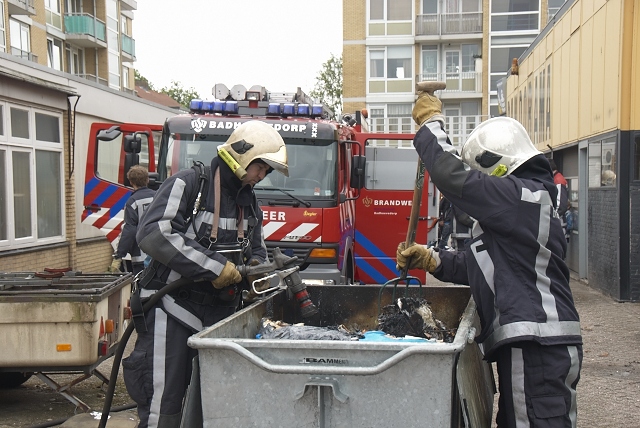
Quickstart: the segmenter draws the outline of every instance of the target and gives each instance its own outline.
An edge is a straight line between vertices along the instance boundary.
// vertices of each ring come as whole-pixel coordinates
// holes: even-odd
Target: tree
[[[134,74],[135,80],[137,85],[144,87],[150,90],[155,91],[153,84],[148,81],[148,79],[141,75],[138,71],[134,69]]]
[[[323,65],[321,70],[316,78],[316,84],[310,95],[333,110],[336,119],[342,111],[342,90],[343,86],[342,65],[342,56],[338,57],[332,55]]]
[[[193,87],[186,90],[180,82],[172,81],[170,87],[166,87],[162,88],[160,92],[166,94],[178,102],[187,109],[189,104],[192,99],[201,99],[199,95]]]

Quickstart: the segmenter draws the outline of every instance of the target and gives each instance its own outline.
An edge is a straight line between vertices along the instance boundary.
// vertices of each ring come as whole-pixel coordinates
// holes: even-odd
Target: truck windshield
[[[298,141],[285,139],[287,150],[289,178],[276,172],[272,172],[256,186],[256,194],[261,192],[260,187],[272,187],[281,188],[300,197],[333,197],[337,192],[336,182],[337,178],[337,144],[332,141],[315,141],[314,145],[302,144]],[[213,157],[217,156],[217,147],[225,142],[228,137],[223,135],[182,133],[171,133],[168,140],[168,155],[167,164],[171,166],[169,174],[192,167],[194,161],[199,161],[208,165]],[[269,191],[270,197],[273,196],[273,191]]]
[[[256,194],[261,192],[260,187],[276,187],[281,188],[295,195],[309,199],[309,197],[333,197],[336,193],[337,144],[319,145],[305,145],[297,144],[285,140],[287,150],[289,178],[276,172],[271,173],[255,187]]]

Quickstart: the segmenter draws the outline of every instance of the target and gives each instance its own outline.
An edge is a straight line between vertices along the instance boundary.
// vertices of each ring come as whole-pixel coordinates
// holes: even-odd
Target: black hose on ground
[[[108,388],[105,394],[105,401],[103,407],[100,423],[97,428],[106,428],[111,405],[113,400],[120,364],[128,341],[135,327],[134,322],[131,321],[124,332],[122,337],[114,354],[114,358]],[[182,278],[167,285],[155,292],[143,306],[143,312],[146,313],[165,295],[184,285],[190,284],[194,281],[186,278]]]
[[[65,417],[67,418],[56,419],[58,420],[47,421],[47,422],[32,426],[29,428],[47,428],[61,425],[72,417]],[[130,403],[123,405],[114,407],[110,409],[110,412],[118,412],[135,408],[138,405],[135,403]]]

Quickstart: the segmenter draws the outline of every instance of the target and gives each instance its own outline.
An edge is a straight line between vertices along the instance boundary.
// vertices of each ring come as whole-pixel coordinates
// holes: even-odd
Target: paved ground
[[[621,427],[640,428],[640,303],[618,303],[576,280],[572,280],[572,287],[577,307],[580,314],[584,343],[584,359],[578,391],[578,428],[616,428]],[[36,378],[32,378],[17,389],[6,390],[0,389],[0,428],[44,426],[47,421],[53,422],[74,416],[74,405],[52,390]],[[95,377],[73,386],[72,392],[95,410],[101,411],[105,389]],[[120,378],[114,400],[114,406],[121,406],[131,402]],[[135,418],[135,412],[130,410],[121,414],[122,424],[108,423],[107,428],[122,428],[131,426],[131,420]],[[93,425],[77,416],[66,423],[65,427],[80,426],[91,428],[98,425],[97,419]],[[111,369],[110,361],[106,361],[99,369],[108,377]],[[59,382],[68,382],[68,376],[56,376]],[[76,421],[81,425],[70,425]]]

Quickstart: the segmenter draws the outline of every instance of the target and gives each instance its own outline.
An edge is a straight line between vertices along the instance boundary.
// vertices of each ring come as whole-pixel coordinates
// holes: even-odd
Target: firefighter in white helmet
[[[500,396],[497,418],[497,427],[576,427],[576,391],[582,360],[582,343],[579,319],[569,285],[569,271],[564,261],[567,243],[555,207],[557,191],[549,163],[544,155],[535,148],[522,125],[514,119],[503,117],[486,120],[472,132],[458,155],[445,132],[440,100],[424,92],[417,100],[412,114],[419,128],[414,139],[414,145],[432,180],[448,200],[475,219],[471,239],[463,252],[439,251],[419,245],[398,245],[397,266],[424,269],[442,281],[469,285],[477,306],[482,328],[476,338],[487,361],[497,363]]]
[[[123,362],[124,378],[129,394],[137,403],[141,427],[179,427],[182,401],[191,376],[191,362],[197,351],[186,346],[188,337],[234,313],[240,304],[241,292],[254,278],[243,279],[236,268],[237,263],[250,264],[262,263],[268,259],[262,228],[263,216],[252,187],[273,170],[288,176],[286,147],[282,138],[272,126],[260,121],[248,121],[237,127],[218,151],[219,156],[213,158],[209,169],[201,166],[178,172],[161,185],[138,228],[137,239],[140,246],[153,260],[143,272],[139,283],[141,300],[179,279],[187,279],[188,284],[164,296],[142,317],[134,317],[138,334],[134,350]]]

